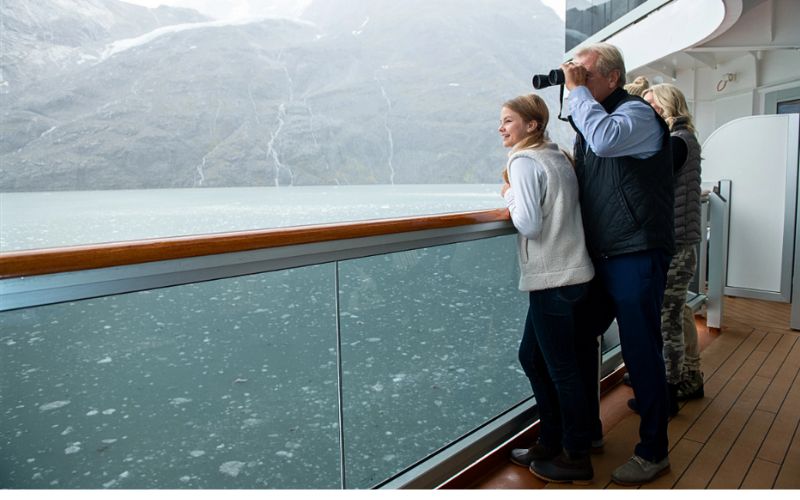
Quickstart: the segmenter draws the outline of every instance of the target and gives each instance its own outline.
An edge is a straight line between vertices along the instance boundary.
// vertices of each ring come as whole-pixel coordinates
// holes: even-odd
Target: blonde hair
[[[684,117],[686,128],[696,134],[696,130],[684,96],[682,92],[675,85],[667,83],[661,83],[653,86],[646,90],[643,95],[652,94],[653,100],[662,110],[661,115],[668,125],[671,130],[676,119]]]
[[[629,94],[637,96],[643,96],[645,92],[650,86],[650,84],[647,78],[643,76],[639,76],[632,82],[625,85],[624,84],[624,88]]]
[[[528,94],[519,96],[513,99],[506,101],[503,106],[513,111],[521,116],[525,123],[533,121],[537,121],[537,126],[535,130],[512,148],[512,153],[522,149],[534,149],[542,146],[549,140],[546,130],[549,119],[549,110],[543,99],[537,95],[533,94]]]
[[[595,63],[595,68],[599,71],[602,76],[606,77],[614,70],[618,70],[619,74],[618,87],[623,87],[626,82],[626,73],[624,59],[620,50],[614,45],[604,42],[600,42],[583,47],[578,50],[575,55],[582,56],[588,53],[593,53],[597,55],[597,59]]]

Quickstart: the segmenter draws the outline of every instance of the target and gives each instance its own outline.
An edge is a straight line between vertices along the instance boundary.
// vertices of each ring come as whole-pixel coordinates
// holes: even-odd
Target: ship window
[[[578,45],[644,4],[653,0],[566,0],[566,24],[565,51],[569,51]]]
[[[800,113],[800,99],[794,99],[794,100],[779,102],[777,106],[777,114],[783,114]]]

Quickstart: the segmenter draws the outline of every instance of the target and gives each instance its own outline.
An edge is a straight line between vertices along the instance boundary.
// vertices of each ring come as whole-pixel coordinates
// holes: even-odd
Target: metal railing
[[[353,411],[342,389],[343,379],[354,376],[342,365],[343,347],[375,340],[368,336],[352,304],[363,300],[372,276],[360,266],[371,259],[392,258],[392,263],[378,262],[374,265],[394,267],[390,282],[398,281],[425,257],[411,252],[434,248],[451,248],[436,259],[449,260],[473,252],[460,266],[459,288],[446,283],[445,294],[491,290],[490,296],[478,298],[493,309],[511,317],[510,332],[501,332],[507,319],[467,310],[459,315],[471,319],[480,318],[514,345],[504,347],[504,364],[516,366],[517,325],[524,315],[525,302],[515,286],[514,229],[504,209],[440,216],[251,232],[13,253],[0,255],[0,323],[5,329],[0,339],[10,346],[3,355],[9,362],[19,339],[38,339],[31,332],[42,328],[36,322],[49,315],[37,313],[57,305],[72,306],[103,297],[136,296],[136,292],[157,291],[196,294],[195,284],[228,281],[236,277],[260,276],[277,271],[332,266],[334,309],[336,365],[339,487],[435,487],[535,421],[535,401],[520,394],[530,391],[523,382],[522,392],[505,396],[505,404],[473,419],[477,424],[458,431],[437,445],[430,445],[403,463],[362,475],[358,481],[348,480],[345,453],[347,411]],[[701,244],[698,294],[693,298],[697,308],[705,302],[710,326],[721,326],[725,255],[726,197],[731,185],[723,183],[709,198],[710,240]],[[605,345],[604,371],[609,372],[621,365],[619,347]],[[41,408],[33,416],[52,415],[65,400],[54,397],[54,401],[25,401]],[[14,403],[10,379],[2,381],[0,400],[7,407]],[[28,382],[30,366],[12,374],[8,361],[2,375]],[[448,332],[434,327],[442,342],[456,342],[461,332]],[[235,477],[244,462],[229,461],[219,466]],[[418,307],[384,297],[377,307]],[[212,316],[233,315],[225,304],[217,303]],[[359,288],[356,301],[346,304],[348,286]],[[8,458],[0,456],[1,468],[15,467]],[[709,245],[709,265],[706,278],[705,245]],[[418,321],[412,310],[398,312]],[[73,443],[66,448],[65,455],[80,446]],[[439,269],[426,274],[453,274]],[[488,246],[465,249],[469,243]],[[524,379],[517,367],[517,385]],[[172,398],[176,407],[186,398]],[[17,328],[17,339],[8,334]],[[296,343],[304,338],[290,335]],[[398,374],[397,379],[407,378],[409,374]],[[351,333],[343,335],[343,324]],[[22,417],[12,415],[18,425]],[[66,349],[75,348],[69,339]],[[510,273],[504,263],[513,264]],[[102,366],[108,356],[96,362]],[[27,390],[23,382],[17,390]],[[226,487],[216,483],[208,487]]]

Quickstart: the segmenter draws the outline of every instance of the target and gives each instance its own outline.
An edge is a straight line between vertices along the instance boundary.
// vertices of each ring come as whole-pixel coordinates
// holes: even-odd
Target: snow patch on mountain
[[[185,23],[161,27],[139,36],[132,38],[115,41],[107,45],[100,58],[101,62],[106,59],[124,51],[147,44],[162,36],[189,30],[198,29],[237,26],[261,22],[269,18],[251,18],[247,19],[222,20],[191,23]],[[311,22],[302,20],[288,19],[284,20],[309,26],[316,26]]]

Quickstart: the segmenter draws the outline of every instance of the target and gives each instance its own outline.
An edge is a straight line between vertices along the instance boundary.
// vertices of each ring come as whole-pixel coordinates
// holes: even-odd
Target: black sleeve
[[[688,149],[684,140],[676,136],[671,136],[671,143],[673,162],[673,171],[676,172],[683,166],[686,161],[688,154]]]

